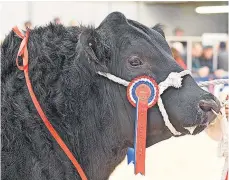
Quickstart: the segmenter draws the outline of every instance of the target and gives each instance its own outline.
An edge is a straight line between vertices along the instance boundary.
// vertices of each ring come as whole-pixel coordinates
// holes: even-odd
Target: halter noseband
[[[191,73],[191,72],[187,70],[185,70],[178,73],[179,72],[171,72],[165,80],[160,83],[159,84],[159,91],[158,106],[164,120],[165,124],[174,135],[180,135],[181,133],[177,131],[170,121],[167,113],[164,106],[161,96],[166,89],[170,87],[178,88],[182,87],[182,80],[184,76],[192,74]],[[105,77],[114,82],[127,87],[128,86],[130,82],[127,81],[111,74],[110,73],[98,72],[96,73],[104,77]]]

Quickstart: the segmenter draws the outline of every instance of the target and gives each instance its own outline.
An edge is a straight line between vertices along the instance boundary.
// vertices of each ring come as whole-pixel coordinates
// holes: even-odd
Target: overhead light
[[[225,6],[227,5],[223,6],[201,6],[196,8],[195,11],[200,14],[204,14],[217,13],[229,13],[229,6]]]

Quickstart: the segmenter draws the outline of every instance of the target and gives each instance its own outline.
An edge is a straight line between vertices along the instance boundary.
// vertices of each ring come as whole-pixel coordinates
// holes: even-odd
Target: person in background
[[[184,30],[178,27],[174,29],[174,35],[177,36],[183,36],[184,34]]]
[[[55,25],[56,24],[61,24],[61,21],[59,17],[55,17],[53,21]]]
[[[187,61],[187,42],[185,41],[179,41],[179,43],[181,43],[183,47],[183,52],[180,52],[180,53],[182,57],[185,62]],[[176,27],[173,32],[174,36],[179,37],[185,36],[184,35],[184,30],[179,27]]]
[[[200,62],[200,58],[202,54],[203,50],[203,48],[201,44],[199,43],[195,43],[194,45],[193,43],[192,50],[192,72],[196,74],[197,74],[199,70],[201,67]]]
[[[78,26],[78,23],[74,20],[72,20],[69,22],[69,26]]]
[[[218,64],[217,69],[220,69],[225,71],[228,72],[228,53],[227,44],[225,42],[221,42],[219,46],[218,59]]]
[[[185,54],[185,50],[183,44],[180,42],[176,42],[172,43],[172,46],[171,47],[177,50],[180,55],[183,56]]]
[[[27,28],[32,29],[32,25],[31,21],[26,21],[24,24],[24,28],[26,31]]]
[[[200,64],[201,68],[210,69],[208,70],[211,75],[213,72],[213,50],[212,46],[205,46],[203,49],[203,53],[201,57],[200,58]]]
[[[185,65],[183,58],[182,60],[182,58],[180,54],[177,50],[178,49],[176,49],[172,47],[171,49],[173,56],[176,61],[183,69],[187,69],[186,63]]]

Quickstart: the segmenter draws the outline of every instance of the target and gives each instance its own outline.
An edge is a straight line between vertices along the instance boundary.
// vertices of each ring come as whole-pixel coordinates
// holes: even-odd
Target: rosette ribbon
[[[135,174],[141,173],[139,174],[145,175],[145,157],[146,141],[147,119],[147,110],[156,104],[159,96],[159,90],[158,85],[155,81],[155,80],[149,77],[145,76],[140,76],[131,81],[128,86],[127,91],[127,97],[129,101],[136,109],[135,129],[134,140],[134,148],[128,148],[127,156],[128,162],[128,164],[133,163],[134,165],[135,170]]]

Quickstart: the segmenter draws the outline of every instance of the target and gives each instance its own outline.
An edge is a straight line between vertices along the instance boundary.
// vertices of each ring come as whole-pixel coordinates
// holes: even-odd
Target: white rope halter
[[[169,119],[168,115],[165,109],[161,96],[165,90],[169,87],[179,88],[182,87],[182,82],[183,76],[191,74],[191,72],[187,70],[185,70],[178,73],[176,72],[171,72],[168,76],[163,82],[159,83],[159,91],[158,106],[164,120],[165,124],[174,135],[180,135],[181,133],[177,131],[171,123]],[[112,81],[124,86],[128,86],[130,82],[127,81],[120,78],[109,73],[99,72],[97,72],[98,74],[107,78],[111,80]]]
[[[227,79],[215,79],[217,80],[206,81],[198,83],[198,84],[200,87],[207,86],[211,84],[216,85],[224,84],[228,84],[229,82],[229,80]]]

